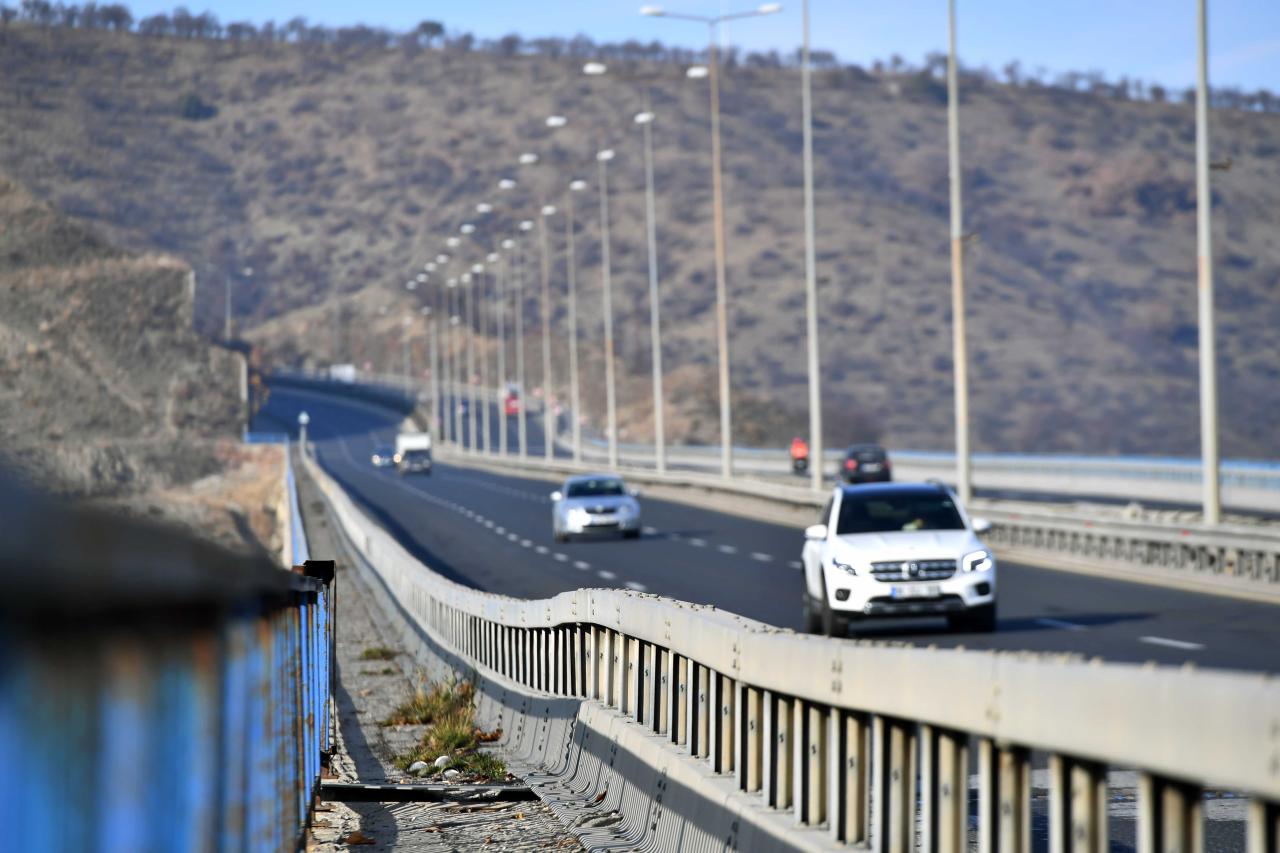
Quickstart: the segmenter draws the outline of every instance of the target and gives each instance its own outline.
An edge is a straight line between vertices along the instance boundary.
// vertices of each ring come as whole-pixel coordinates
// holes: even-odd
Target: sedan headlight
[[[589,520],[590,515],[585,509],[579,508],[569,508],[566,514],[567,520],[572,523],[581,524],[585,523]]]
[[[962,560],[962,565],[965,572],[976,572],[987,571],[994,568],[995,563],[994,558],[991,553],[985,550],[980,550],[966,554]]]

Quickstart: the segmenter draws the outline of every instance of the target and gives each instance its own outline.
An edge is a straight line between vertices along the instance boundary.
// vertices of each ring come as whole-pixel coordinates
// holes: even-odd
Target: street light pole
[[[518,434],[519,453],[522,460],[527,459],[528,444],[527,439],[527,390],[525,364],[524,330],[525,312],[524,286],[525,256],[523,244],[518,247],[517,274],[515,283],[517,383],[519,387]],[[534,227],[532,220],[524,220],[519,225],[520,230],[526,233]]]
[[[634,118],[641,125],[643,133],[646,186],[646,224],[648,251],[648,263],[653,401],[655,452],[655,462],[657,473],[666,472],[666,455],[662,366],[662,348],[660,330],[660,308],[656,240],[656,210],[651,127],[654,119],[649,97],[646,92],[645,110]]]
[[[804,213],[805,237],[806,311],[808,362],[809,417],[811,485],[815,491],[821,491],[824,481],[824,444],[821,387],[821,374],[816,277],[815,216],[813,162],[809,3],[803,0],[802,84]]]
[[[717,34],[719,26],[726,21],[772,14],[781,10],[781,5],[774,3],[760,5],[755,11],[708,17],[667,12],[658,6],[645,6],[640,11],[642,15],[674,18],[693,21],[706,25],[708,29],[708,64],[704,74],[690,74],[691,77],[707,76],[709,81],[712,147],[712,174],[716,285],[716,315],[719,376],[721,449],[721,474],[726,478],[732,475],[732,440],[730,386],[730,366],[727,330],[727,308],[726,259],[721,156]]]
[[[578,463],[582,462],[581,427],[582,415],[579,374],[578,329],[577,311],[575,217],[574,193],[586,189],[586,182],[574,179],[568,186],[566,214],[566,242],[568,301],[568,320],[570,331],[570,345],[569,349],[572,427],[573,462]]]
[[[963,221],[959,145],[955,0],[949,0],[949,52],[947,72],[951,250],[953,353],[955,424],[955,445],[957,494],[963,504],[969,504],[971,495],[969,412],[964,275]]]
[[[439,440],[439,381],[438,372],[439,364],[438,341],[438,314],[429,307],[424,306],[421,310],[421,314],[426,318],[430,335],[429,348],[430,391],[432,403],[430,407],[431,421],[428,429],[436,437],[432,440]]]
[[[612,299],[607,169],[607,164],[614,156],[612,149],[604,149],[597,152],[601,230],[601,259],[603,303],[606,383],[607,438],[608,442],[608,463],[611,470],[616,470],[618,466],[618,439],[617,430]]]
[[[541,281],[541,308],[543,404],[544,448],[545,459],[549,462],[553,459],[556,434],[555,414],[553,403],[553,387],[551,359],[550,322],[550,260],[548,244],[548,230],[547,219],[555,213],[555,206],[543,205],[540,210],[539,225],[539,242]]]
[[[491,453],[492,442],[491,423],[491,406],[484,398],[485,391],[488,387],[488,359],[483,352],[477,352],[478,366],[477,391],[474,397],[478,399],[481,407],[479,414],[481,432],[479,444],[485,454]],[[472,266],[473,282],[473,302],[475,306],[475,320],[476,326],[473,332],[477,339],[477,351],[487,332],[485,284],[485,268],[480,263]]]
[[[467,369],[466,382],[468,393],[468,421],[469,431],[468,440],[469,450],[473,453],[477,453],[479,449],[478,422],[476,406],[476,304],[476,295],[472,283],[472,275],[468,272],[459,277],[464,288],[463,295],[466,308]]]
[[[1211,217],[1212,202],[1209,178],[1209,115],[1207,17],[1206,0],[1197,0],[1198,62],[1196,97],[1196,162],[1199,360],[1203,509],[1204,521],[1208,524],[1219,524],[1221,514],[1216,359],[1216,340]]]
[[[403,382],[406,393],[410,393],[411,385],[410,347],[409,334],[411,320],[407,315],[402,320],[403,375]]]
[[[502,241],[502,247],[505,251],[502,264],[496,275],[497,306],[496,317],[499,343],[498,347],[497,362],[498,375],[496,385],[500,389],[499,395],[505,402],[505,390],[507,383],[505,314],[506,310],[506,289],[510,279],[511,267],[510,251],[515,244],[511,239]],[[499,416],[499,454],[505,458],[508,454],[508,423],[504,404]]]

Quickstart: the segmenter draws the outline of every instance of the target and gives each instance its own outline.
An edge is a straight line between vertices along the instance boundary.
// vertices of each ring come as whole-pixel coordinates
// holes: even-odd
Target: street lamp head
[[[546,217],[555,215],[556,209],[554,205],[548,205],[543,206],[540,211],[542,216]]]
[[[420,309],[420,314],[425,317],[429,317],[432,315],[432,311],[429,306],[425,306]]]
[[[522,231],[529,231],[533,229],[534,225],[533,221],[529,220],[524,220],[519,223],[519,229]]]
[[[446,239],[446,245],[451,248],[455,248],[459,246],[461,242],[460,237],[452,236]]]
[[[517,185],[515,180],[504,178],[499,181],[498,185],[500,190],[509,190],[514,189]]]
[[[569,185],[569,189],[576,192],[585,190],[588,186],[585,180],[573,180]]]
[[[782,9],[782,5],[779,3],[767,3],[759,6],[756,11],[760,15],[765,15],[779,13]]]
[[[436,263],[442,265],[447,264],[450,259],[449,255],[443,253],[436,255]]]
[[[405,283],[405,287],[407,290],[412,291],[416,290],[418,282],[411,280]]]
[[[559,115],[551,115],[545,121],[545,123],[548,128],[557,128],[564,127],[568,122],[566,117]]]
[[[531,165],[536,164],[539,160],[537,153],[527,152],[519,155],[518,162],[521,165]]]
[[[504,250],[509,250],[514,248],[516,244],[513,239],[508,238],[502,241],[501,246]]]
[[[486,262],[492,264],[496,263],[500,260],[500,256],[495,252],[490,252],[486,257]]]
[[[253,267],[245,266],[242,271],[242,275],[246,277],[251,277],[254,273]]]
[[[434,272],[436,269],[436,262],[429,262],[424,265],[424,270],[428,272]]]
[[[640,14],[643,16],[661,16],[665,14],[664,10],[660,6],[648,5],[640,8]]]
[[[708,68],[706,66],[696,65],[687,69],[686,76],[690,79],[702,79],[707,77],[709,72]]]
[[[485,268],[482,264],[476,262],[471,268],[471,272],[477,275],[482,274]]]
[[[643,125],[648,124],[653,122],[655,117],[654,112],[646,111],[636,114],[634,118],[635,123]]]
[[[486,203],[480,203],[476,205],[476,212],[480,214],[487,214],[493,212],[493,205]]]
[[[465,235],[469,235],[475,232],[476,228],[474,224],[470,223],[465,223],[460,226],[460,233]]]
[[[600,76],[606,74],[608,68],[605,64],[598,62],[588,62],[582,66],[582,72],[589,76]]]
[[[420,273],[415,277],[416,283],[424,283],[429,280],[429,276],[424,273]]]
[[[463,284],[469,284],[472,279],[471,274],[464,272],[460,277],[460,282]]]
[[[596,159],[601,162],[607,162],[613,159],[616,153],[611,149],[604,149],[597,152]]]
[[[458,283],[457,278],[451,278],[447,280],[447,287],[451,289],[456,287]]]

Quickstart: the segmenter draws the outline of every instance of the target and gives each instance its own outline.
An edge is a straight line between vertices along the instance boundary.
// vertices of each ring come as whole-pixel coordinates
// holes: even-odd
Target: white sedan
[[[553,536],[556,542],[563,542],[574,536],[603,533],[621,533],[624,538],[638,538],[641,530],[641,516],[637,490],[627,488],[621,479],[613,475],[593,474],[572,477],[565,481],[561,489],[551,493]]]

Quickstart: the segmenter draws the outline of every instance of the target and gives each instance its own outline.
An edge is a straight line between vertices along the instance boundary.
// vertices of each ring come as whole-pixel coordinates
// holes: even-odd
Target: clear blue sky
[[[1026,70],[1042,66],[1050,72],[1102,70],[1111,78],[1126,75],[1177,87],[1192,85],[1195,72],[1195,0],[959,0],[959,50],[964,62],[998,68],[1016,58]],[[695,24],[639,17],[640,0],[475,0],[468,2],[382,0],[354,3],[331,0],[186,0],[192,12],[211,11],[222,21],[285,21],[297,15],[325,25],[372,24],[403,31],[428,18],[487,39],[518,31],[524,37],[584,33],[596,40],[654,39],[693,47],[704,42],[706,32]],[[913,61],[946,45],[946,0],[810,0],[815,48],[833,49],[843,60],[864,63],[896,53]],[[1209,0],[1212,84],[1280,90],[1280,0]],[[728,33],[730,42],[746,49],[793,49],[800,40],[800,2],[793,0],[775,17],[733,24]],[[671,10],[707,14],[753,8],[758,0],[671,0],[664,5]],[[171,9],[179,3],[168,0],[139,0],[129,4],[137,17]]]

